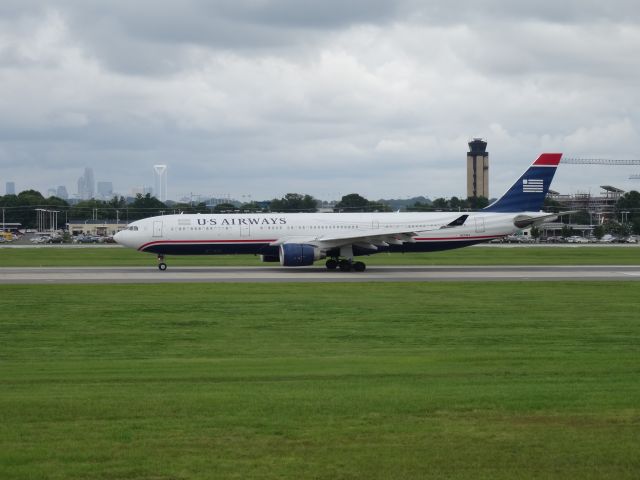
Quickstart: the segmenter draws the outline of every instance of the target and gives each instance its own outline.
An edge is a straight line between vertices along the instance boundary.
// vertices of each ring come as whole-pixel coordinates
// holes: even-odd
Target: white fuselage
[[[116,235],[116,242],[141,251],[159,254],[197,254],[250,253],[268,255],[278,255],[277,245],[284,243],[296,243],[318,245],[326,250],[339,247],[340,239],[349,239],[355,250],[355,255],[376,253],[380,251],[426,251],[456,248],[482,242],[512,234],[519,229],[513,224],[515,216],[523,213],[455,212],[397,213],[309,213],[205,214],[182,214],[153,217],[132,222],[127,229]],[[388,241],[397,232],[412,232],[410,242],[400,237],[398,242]],[[468,215],[462,226],[445,227],[462,215]]]

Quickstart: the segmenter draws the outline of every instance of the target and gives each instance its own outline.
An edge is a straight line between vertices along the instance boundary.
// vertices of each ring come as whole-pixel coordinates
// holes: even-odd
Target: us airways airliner
[[[520,229],[554,220],[558,214],[542,212],[543,203],[562,154],[546,153],[541,155],[501,198],[479,212],[345,213],[185,214],[151,217],[130,223],[126,229],[116,234],[114,239],[119,244],[157,255],[159,270],[166,270],[165,255],[257,254],[265,262],[277,262],[286,267],[308,266],[321,259],[326,259],[326,269],[365,271],[366,265],[361,261],[354,261],[355,257],[383,252],[426,252],[464,247],[513,234]]]

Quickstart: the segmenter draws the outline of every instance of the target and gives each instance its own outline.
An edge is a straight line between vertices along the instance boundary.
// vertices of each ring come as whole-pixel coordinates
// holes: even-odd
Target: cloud
[[[465,196],[465,143],[473,136],[485,136],[489,143],[492,192],[503,191],[541,150],[564,151],[573,156],[620,156],[638,158],[638,130],[640,30],[637,6],[632,2],[538,2],[534,5],[500,1],[429,3],[414,1],[307,2],[254,0],[245,2],[191,0],[178,2],[70,1],[6,1],[0,8],[0,158],[3,174],[25,186],[31,181],[39,189],[65,183],[72,192],[84,166],[93,166],[98,180],[111,180],[123,194],[135,185],[152,184],[151,165],[168,163],[170,196],[188,193],[247,195],[265,199],[296,190],[326,198],[355,191],[374,197],[415,196]],[[570,191],[598,186],[608,174],[607,183],[633,189],[620,170],[597,171],[586,168],[559,175],[555,189]]]

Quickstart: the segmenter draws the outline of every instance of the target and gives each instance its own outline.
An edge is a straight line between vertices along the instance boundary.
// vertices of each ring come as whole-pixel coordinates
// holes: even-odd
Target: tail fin
[[[505,212],[538,211],[542,209],[543,203],[558,165],[560,161],[562,154],[558,153],[543,153],[513,185],[503,196],[484,209],[485,211],[494,212]]]

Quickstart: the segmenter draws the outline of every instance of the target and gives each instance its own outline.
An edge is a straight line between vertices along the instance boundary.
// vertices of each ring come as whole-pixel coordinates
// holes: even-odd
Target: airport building
[[[593,195],[590,193],[577,193],[570,195],[563,195],[553,190],[549,190],[547,197],[559,203],[561,210],[570,210],[585,211],[589,214],[591,219],[590,223],[596,225],[611,220],[625,221],[622,219],[616,219],[616,205],[619,199],[624,195],[625,191],[621,189],[608,185],[602,185],[600,195]]]
[[[113,220],[87,220],[85,221],[67,222],[67,229],[70,234],[74,236],[79,235],[110,236],[114,235],[118,232],[126,228],[127,224],[121,221],[117,222]]]
[[[487,142],[479,138],[474,138],[469,144],[469,151],[467,154],[467,197],[482,197],[489,198],[489,189],[488,185],[489,173],[489,162],[488,153],[486,150]]]

